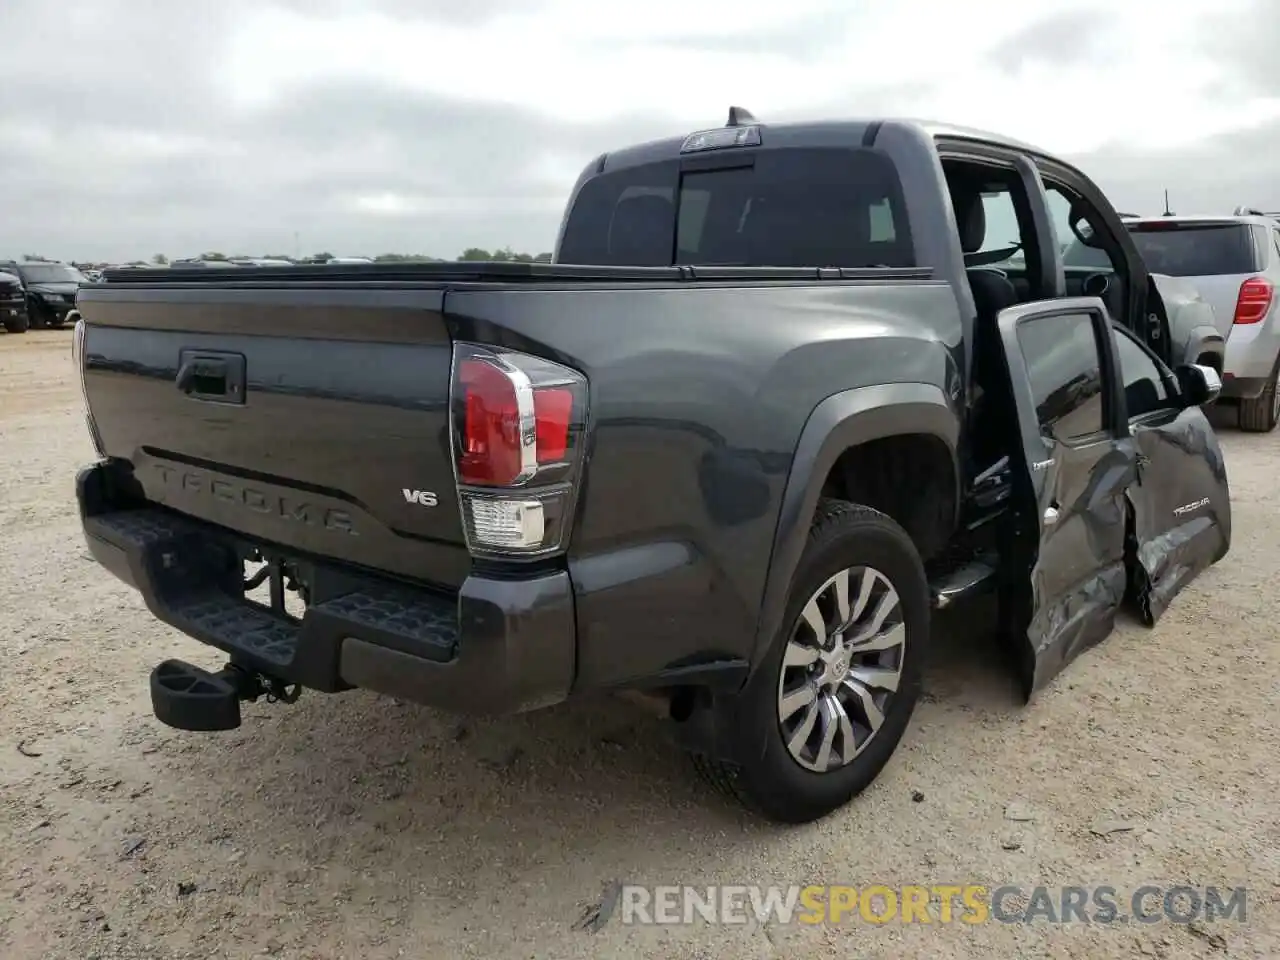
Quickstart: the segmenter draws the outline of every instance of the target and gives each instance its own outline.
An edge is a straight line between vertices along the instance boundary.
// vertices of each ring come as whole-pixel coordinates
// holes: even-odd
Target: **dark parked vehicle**
[[[67,315],[75,306],[77,292],[81,285],[90,282],[77,268],[65,263],[42,261],[0,261],[0,270],[17,275],[22,282],[30,328],[60,328],[66,321]]]
[[[177,728],[215,730],[239,725],[239,700],[361,687],[462,712],[522,712],[599,690],[644,691],[661,702],[708,778],[777,820],[808,821],[839,807],[873,781],[903,736],[919,694],[933,611],[991,590],[1027,697],[1110,631],[1125,601],[1152,625],[1179,591],[1229,550],[1232,511],[1221,449],[1200,408],[1221,387],[1214,371],[1171,357],[1166,312],[1120,219],[1088,177],[1056,157],[998,136],[898,121],[761,124],[735,109],[727,127],[609,152],[588,165],[571,193],[552,264],[426,263],[113,272],[108,283],[82,290],[75,349],[99,460],[76,478],[87,544],[98,563],[140,591],[153,615],[230,658],[218,672],[167,660],[150,677],[156,715]],[[1064,274],[1060,239],[1068,228],[1108,254],[1107,283]]]
[[[0,265],[0,318],[6,331],[10,333],[22,333],[27,331],[29,326],[25,293],[21,279],[16,273]]]

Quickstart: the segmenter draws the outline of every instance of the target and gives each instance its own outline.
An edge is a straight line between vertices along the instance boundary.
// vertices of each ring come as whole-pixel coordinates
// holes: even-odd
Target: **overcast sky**
[[[905,114],[994,129],[1071,156],[1108,191],[1118,208],[1159,213],[1166,186],[1177,212],[1225,212],[1242,202],[1280,211],[1280,0],[1042,0],[1018,5],[1001,0],[619,0],[138,0],[0,0],[0,257],[30,252],[61,258],[122,260],[208,251],[261,254],[320,251],[349,255],[398,251],[452,257],[468,246],[550,250],[565,195],[582,166],[603,149],[722,123],[730,103],[746,106],[762,119]]]

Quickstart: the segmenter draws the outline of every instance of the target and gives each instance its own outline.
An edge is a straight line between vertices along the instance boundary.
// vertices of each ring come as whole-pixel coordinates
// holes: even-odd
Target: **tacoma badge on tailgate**
[[[307,526],[322,527],[327,530],[357,536],[353,518],[349,512],[294,498],[291,494],[252,487],[197,471],[158,463],[154,466],[162,480],[167,494],[176,491],[198,500],[208,499],[234,507],[241,507],[259,514],[273,516],[282,520]],[[181,507],[201,516],[201,511],[193,504],[183,503]]]

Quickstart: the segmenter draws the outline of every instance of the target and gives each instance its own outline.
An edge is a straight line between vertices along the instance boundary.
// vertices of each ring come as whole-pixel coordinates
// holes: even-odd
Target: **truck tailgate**
[[[443,314],[443,286],[424,283],[398,288],[288,282],[272,284],[110,284],[82,290],[78,304],[84,319],[85,393],[105,455],[130,462],[147,499],[262,541],[321,556],[327,555],[447,587],[460,585],[469,568],[453,473],[449,428],[451,342]]]

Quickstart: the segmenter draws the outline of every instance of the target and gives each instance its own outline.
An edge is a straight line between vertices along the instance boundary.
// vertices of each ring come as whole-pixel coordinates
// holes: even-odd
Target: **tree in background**
[[[479,248],[468,248],[458,257],[458,261],[534,262],[535,257],[527,253],[517,252],[508,246],[490,251]]]
[[[473,247],[467,248],[455,259],[459,262],[550,262],[552,254],[548,252],[532,255],[507,246],[489,250]],[[427,254],[386,252],[376,255],[373,259],[377,262],[439,263],[447,260]],[[231,257],[220,251],[207,251],[195,258],[210,261],[226,261],[230,259],[258,259],[244,254]],[[331,252],[323,251],[297,262],[308,263],[322,263],[335,257]],[[171,261],[165,253],[156,253],[151,259],[150,264],[158,266],[168,265]],[[30,262],[54,262],[41,255],[28,253],[23,255],[23,260]],[[281,260],[294,260],[290,255],[275,253],[262,254],[262,259]],[[148,265],[141,261],[130,261],[137,265]]]

